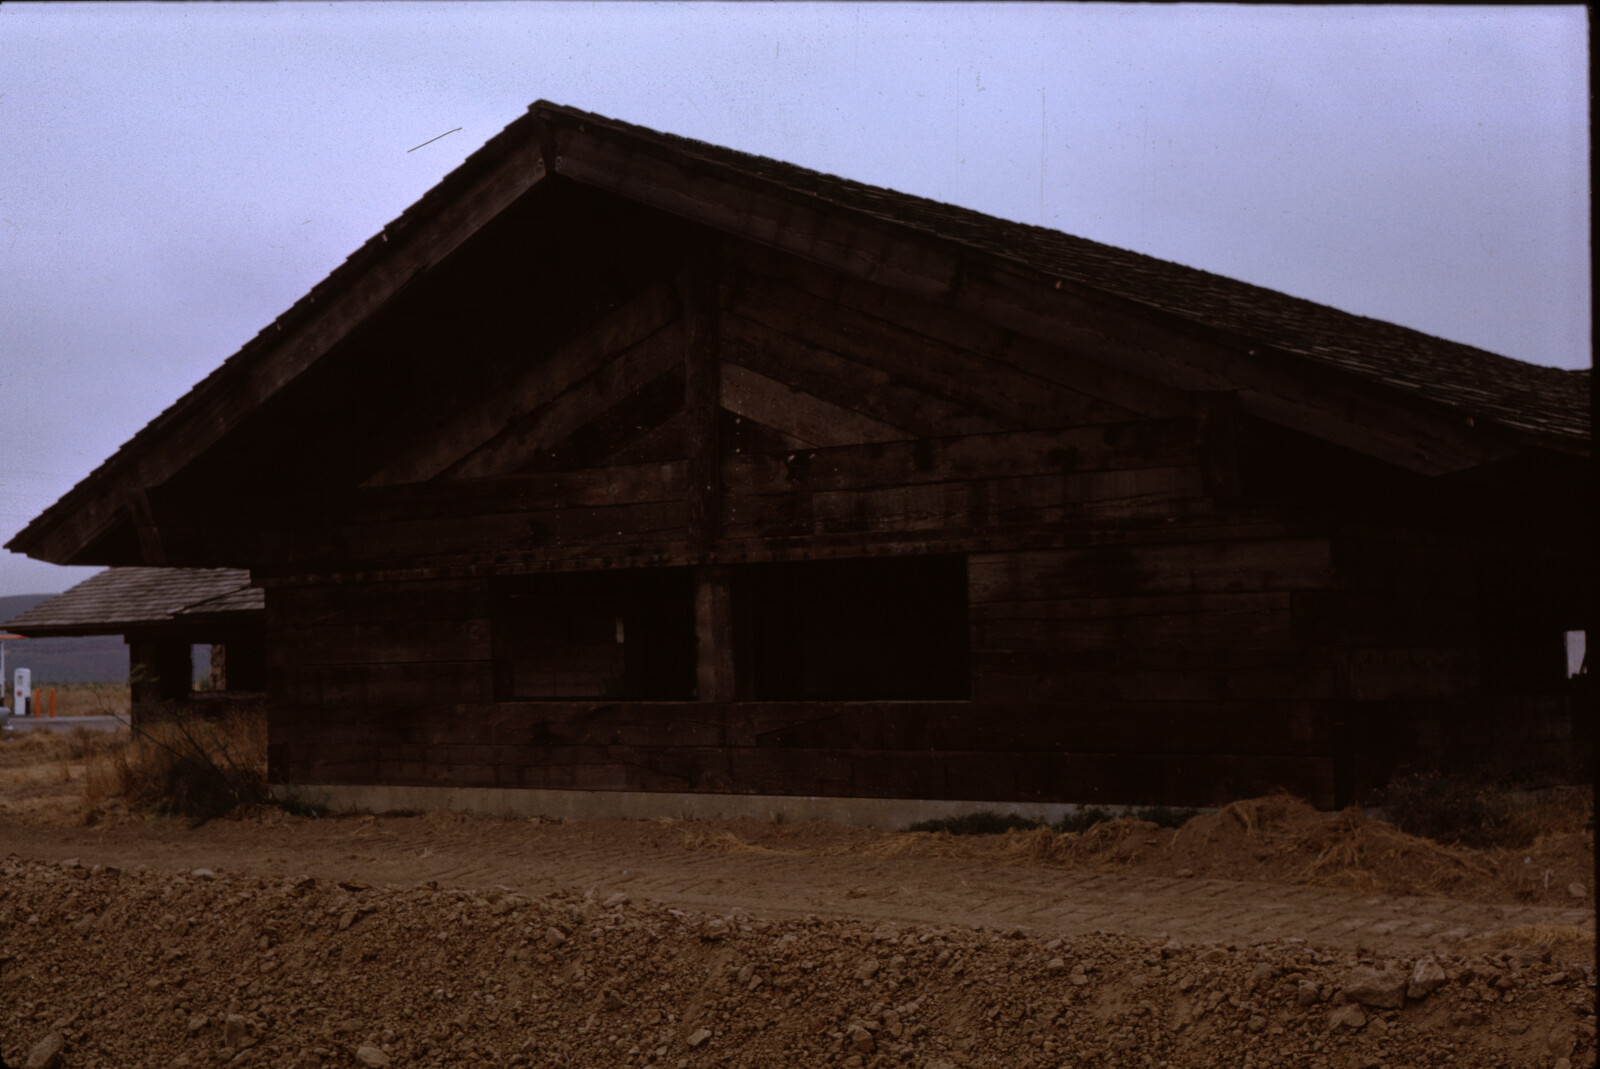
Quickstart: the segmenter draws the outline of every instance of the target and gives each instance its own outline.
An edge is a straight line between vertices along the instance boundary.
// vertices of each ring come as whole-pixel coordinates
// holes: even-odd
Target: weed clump
[[[1520,848],[1530,845],[1542,835],[1581,830],[1592,818],[1592,793],[1586,790],[1522,792],[1478,774],[1423,772],[1394,777],[1374,798],[1396,829],[1444,844],[1481,848]]]
[[[289,815],[316,819],[328,815],[331,810],[326,795],[316,796],[310,794],[298,787],[290,786],[276,799],[276,803]],[[394,816],[412,816],[416,813],[407,811],[394,811],[385,815]]]
[[[177,712],[133,728],[133,737],[124,746],[89,756],[85,774],[85,803],[92,807],[105,797],[119,796],[135,809],[186,817],[196,826],[244,805],[271,803],[266,774],[266,730],[263,716],[233,715],[215,723],[185,711]]]
[[[1014,831],[1023,832],[1046,828],[1060,834],[1081,834],[1096,826],[1118,819],[1128,819],[1153,823],[1165,828],[1179,828],[1199,812],[1194,809],[1174,809],[1163,805],[1130,810],[1119,817],[1099,806],[1080,809],[1051,824],[1036,818],[1024,817],[1014,812],[1002,815],[993,811],[982,811],[914,823],[907,828],[908,832],[943,832],[953,835],[996,835]]]
[[[912,823],[907,830],[913,832],[945,832],[952,835],[984,835],[1003,834],[1009,830],[1026,831],[1043,826],[1043,822],[1036,819],[1022,817],[1015,812],[1003,815],[992,811],[979,811],[952,817],[934,819]]]

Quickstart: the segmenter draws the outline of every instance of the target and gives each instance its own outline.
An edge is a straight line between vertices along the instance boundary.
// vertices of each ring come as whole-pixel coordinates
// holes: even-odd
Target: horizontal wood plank
[[[427,619],[403,619],[386,622],[271,628],[268,637],[269,665],[323,664],[403,664],[424,661],[485,661],[489,660],[491,623],[488,619],[439,620]]]
[[[813,449],[803,458],[790,459],[790,451],[726,457],[723,462],[723,483],[728,495],[887,488],[939,482],[968,482],[999,477],[1195,466],[1199,461],[1197,429],[1192,419],[1142,421],[1046,431],[1006,432]]]
[[[1008,555],[976,554],[969,559],[969,596],[974,605],[981,602],[1173,593],[1247,591],[1285,591],[1332,588],[1336,580],[1327,538],[1301,538],[1150,545],[1113,545],[1074,550],[1026,552]]]
[[[751,738],[750,725],[763,718],[769,726],[750,746],[709,743],[702,728],[665,745],[638,711],[611,704],[540,708],[540,703],[522,703],[513,709],[529,721],[543,717],[551,729],[539,743],[473,740],[468,729],[482,720],[486,707],[455,707],[446,715],[403,714],[401,733],[380,730],[363,741],[360,729],[377,726],[368,716],[318,738],[313,722],[281,718],[276,724],[304,723],[302,741],[275,744],[273,769],[280,782],[374,782],[592,790],[643,790],[1044,801],[1194,802],[1279,786],[1331,795],[1327,748],[1331,721],[1315,703],[1165,703],[1035,705],[959,703],[844,703],[830,711],[810,705],[715,706],[690,712],[686,703],[653,706],[656,723],[687,717],[703,724],[720,721],[729,737]],[[1136,752],[1112,752],[1126,737],[1127,716],[1156,747]],[[1237,727],[1224,739],[1209,727],[1218,716]]]
[[[408,619],[441,621],[488,617],[490,608],[488,584],[481,578],[406,581],[380,584],[307,585],[275,588],[266,601],[266,613],[269,626],[298,628],[330,624],[376,623]]]
[[[1196,468],[1141,469],[1134,472],[1097,472],[924,484],[855,491],[846,490],[734,496],[724,502],[723,534],[725,539],[756,538],[885,531],[940,531],[950,528],[997,528],[1013,525],[1052,525],[1074,519],[1167,516],[1178,510],[1177,501],[1200,501],[1200,471]]]
[[[978,650],[1030,650],[1069,652],[1136,645],[1159,647],[1182,646],[1207,648],[1240,645],[1289,645],[1293,640],[1292,620],[1288,611],[1243,611],[1050,620],[986,616],[972,620],[972,644]]]

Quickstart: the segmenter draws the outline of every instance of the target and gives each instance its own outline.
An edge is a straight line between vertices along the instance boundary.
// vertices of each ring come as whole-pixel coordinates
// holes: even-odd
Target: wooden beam
[[[444,200],[438,212],[405,228],[402,236],[369,244],[364,263],[328,293],[308,295],[251,345],[194,388],[177,405],[65,497],[59,514],[46,514],[11,541],[15,549],[43,561],[67,561],[113,524],[123,504],[119,486],[160,486],[307,369],[398,294],[415,276],[439,264],[547,175],[537,146],[524,141],[488,167],[476,181]]]
[[[732,583],[732,571],[728,566],[710,565],[695,568],[695,603],[697,700],[701,702],[726,702],[736,700],[738,694],[734,653],[734,617]]]
[[[1427,411],[1425,403],[1384,396],[1381,387],[1296,354],[1279,351],[1077,283],[1058,282],[1047,287],[1036,273],[1008,265],[972,263],[951,305],[1004,327],[1179,389],[1203,392],[1236,392],[1242,411],[1424,475],[1437,476],[1472,467],[1515,453],[1516,449],[1471,430],[1465,422]]]
[[[927,333],[854,309],[837,298],[815,295],[799,287],[747,271],[736,280],[729,306],[731,322],[750,326],[736,335],[742,346],[739,362],[770,376],[818,392],[829,387],[877,408],[867,413],[925,437],[992,430],[1080,425],[1130,418],[1135,414],[976,350],[944,342]],[[935,313],[924,303],[922,320]],[[896,419],[895,412],[904,412],[910,419]]]
[[[736,364],[723,363],[721,377],[722,405],[737,416],[752,419],[812,445],[833,446],[911,439],[915,434],[823,400]]]
[[[747,242],[729,241],[725,245],[731,268],[797,289],[822,301],[876,319],[913,336],[929,339],[936,344],[974,353],[1038,379],[1096,400],[1105,410],[1087,413],[1084,423],[1131,418],[1136,415],[1177,417],[1191,414],[1190,398],[1182,391],[1022,335],[962,311],[854,278]]]
[[[617,354],[638,346],[671,322],[678,312],[673,288],[662,283],[609,313],[606,317],[548,355],[536,357],[527,371],[510,387],[468,408],[366,481],[368,487],[429,480],[493,440],[497,435],[595,373]]]
[[[973,407],[916,387],[865,361],[817,347],[732,313],[725,318],[725,348],[728,361],[784,384],[796,390],[924,438],[1010,429],[1013,424],[975,411]]]
[[[163,565],[168,562],[160,530],[155,521],[146,491],[136,486],[127,488],[125,495],[127,512],[135,529],[143,563],[149,565]]]
[[[789,460],[787,451],[724,457],[723,484],[731,494],[743,495],[907,487],[923,483],[962,482],[1051,474],[1065,477],[1078,473],[1192,466],[1201,463],[1202,444],[1195,419],[1159,419],[1041,431],[1020,431],[816,448],[802,467]]]
[[[686,238],[684,260],[679,271],[678,290],[683,311],[682,354],[685,371],[684,401],[688,490],[688,527],[690,538],[709,545],[716,539],[721,494],[719,457],[718,410],[721,405],[719,260],[713,238],[693,233]]]
[[[441,473],[444,477],[462,479],[512,475],[615,406],[626,402],[678,365],[682,355],[679,325],[671,324],[621,354]]]
[[[932,299],[941,299],[949,295],[958,275],[958,257],[927,240],[911,240],[867,215],[769,190],[760,182],[719,177],[716,168],[695,168],[691,163],[588,124],[575,128],[557,117],[554,127],[557,173],[697,223],[786,251],[814,262]]]
[[[1232,393],[1210,393],[1196,395],[1200,443],[1200,458],[1205,490],[1208,496],[1221,501],[1237,500],[1241,494],[1241,430],[1238,397]]]

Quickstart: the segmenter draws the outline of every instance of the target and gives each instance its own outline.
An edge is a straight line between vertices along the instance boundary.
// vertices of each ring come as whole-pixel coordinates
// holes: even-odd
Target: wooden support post
[[[705,552],[718,535],[720,484],[720,451],[718,437],[718,411],[721,402],[720,343],[720,319],[717,258],[714,239],[693,234],[686,242],[686,250],[678,281],[683,311],[685,374],[685,413],[687,421],[688,535]]]
[[[1242,493],[1240,474],[1241,448],[1240,403],[1236,393],[1220,391],[1198,393],[1196,401],[1203,483],[1206,494],[1217,501],[1236,501]]]
[[[735,672],[732,574],[728,567],[705,564],[719,532],[721,481],[721,451],[718,436],[718,411],[721,405],[719,265],[714,237],[696,233],[688,235],[679,280],[684,329],[687,502],[687,531],[701,564],[695,568],[696,694],[701,702],[728,702],[736,699],[738,690]]]
[[[181,701],[187,696],[192,686],[191,646],[185,641],[170,639],[153,639],[130,636],[127,640],[130,650],[131,703],[136,723],[142,722],[163,703]]]
[[[704,702],[731,702],[738,698],[734,651],[734,618],[731,569],[726,566],[702,566],[695,569],[696,689],[697,700]]]
[[[126,492],[126,507],[135,530],[144,564],[151,565],[165,565],[166,557],[159,529],[156,525],[146,492],[142,489],[135,487]]]

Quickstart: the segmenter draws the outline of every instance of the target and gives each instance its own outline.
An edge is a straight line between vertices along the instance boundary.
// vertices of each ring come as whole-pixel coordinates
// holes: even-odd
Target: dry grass
[[[1524,848],[1546,836],[1581,831],[1593,821],[1593,790],[1589,787],[1568,787],[1537,791],[1519,791],[1479,775],[1427,773],[1394,777],[1377,797],[1392,823],[1403,831],[1454,846]]]
[[[849,854],[885,858],[913,857],[974,859],[1006,864],[1089,860],[1117,862],[1129,859],[1128,844],[1136,837],[1141,844],[1160,828],[1152,822],[1126,818],[1096,824],[1083,833],[1059,832],[1045,825],[1026,829],[1012,828],[1001,834],[953,834],[948,830],[907,832],[857,836],[820,843],[796,842],[783,847],[748,840],[728,830],[699,830],[691,826],[679,828],[681,846],[687,849],[734,853],[835,856]]]
[[[1539,924],[1510,927],[1472,939],[1463,945],[1465,950],[1490,954],[1517,948],[1535,948],[1549,953],[1551,957],[1565,961],[1594,961],[1596,953],[1596,933],[1574,926],[1548,925]]]
[[[1293,873],[1294,882],[1368,892],[1443,893],[1468,875],[1491,879],[1495,872],[1469,849],[1448,846],[1397,830],[1391,824],[1367,818],[1352,808],[1341,813],[1336,820],[1301,830],[1282,846],[1285,852],[1315,853],[1315,857]]]
[[[1286,793],[1239,800],[1173,830],[1131,816],[1110,820],[1074,834],[1042,826],[987,835],[953,834],[947,830],[898,833],[806,832],[802,825],[782,828],[704,828],[691,825],[676,826],[684,848],[722,852],[803,855],[861,855],[885,858],[963,859],[998,864],[1083,865],[1136,871],[1158,876],[1258,879],[1316,886],[1363,894],[1438,895],[1500,901],[1567,903],[1588,880],[1571,862],[1583,850],[1591,804],[1587,788],[1525,796],[1519,803],[1543,832],[1526,849],[1484,849],[1444,843],[1408,833],[1356,809],[1325,813]]]
[[[264,716],[234,713],[215,723],[184,713],[136,729],[131,739],[86,756],[83,793],[85,820],[91,822],[108,800],[119,799],[132,809],[183,815],[198,823],[246,806],[270,802],[266,773],[267,732]]]
[[[686,849],[712,851],[722,853],[735,853],[781,855],[797,855],[802,851],[778,849],[747,841],[728,831],[715,832],[696,830],[688,827],[680,829],[681,845]]]

